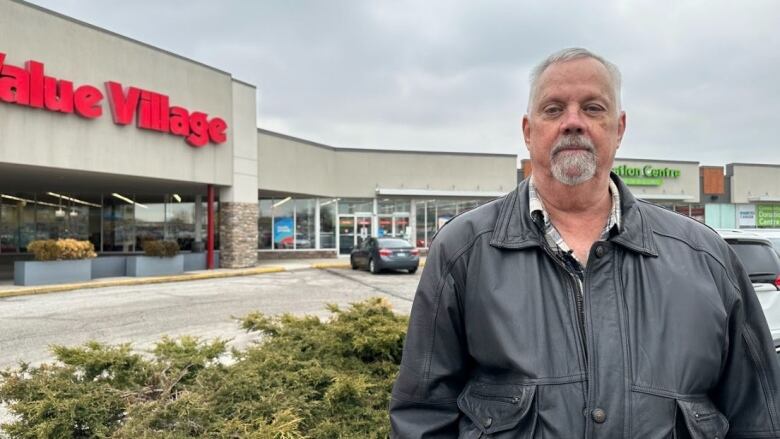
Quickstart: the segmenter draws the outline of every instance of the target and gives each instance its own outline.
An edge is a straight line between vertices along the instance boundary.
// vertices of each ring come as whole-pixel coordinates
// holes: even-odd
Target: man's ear
[[[621,111],[619,118],[618,133],[618,138],[617,145],[616,149],[620,147],[622,140],[626,127],[626,115],[625,111]]]
[[[522,121],[522,126],[525,144],[528,150],[529,148],[530,151],[530,124],[529,119],[527,114],[523,116]]]

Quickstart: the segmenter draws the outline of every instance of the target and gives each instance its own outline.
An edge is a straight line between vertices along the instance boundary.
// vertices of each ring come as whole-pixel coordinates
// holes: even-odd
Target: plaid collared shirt
[[[551,250],[566,263],[574,262],[579,266],[573,267],[579,276],[583,268],[582,264],[576,257],[555,227],[551,222],[548,214],[544,207],[543,203],[537,192],[532,177],[529,181],[529,205],[531,218],[535,220],[534,215],[541,215],[543,219],[543,231],[547,242]],[[609,184],[609,188],[612,200],[612,206],[604,228],[600,237],[602,240],[608,238],[611,231],[615,226],[620,231],[621,223],[620,196],[616,185],[610,177]]]

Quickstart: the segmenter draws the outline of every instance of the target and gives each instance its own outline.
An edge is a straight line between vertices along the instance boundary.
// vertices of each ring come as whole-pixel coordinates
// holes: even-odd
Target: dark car
[[[419,264],[419,250],[413,247],[409,242],[399,238],[385,237],[377,238],[373,237],[369,237],[351,251],[350,257],[351,269],[366,268],[372,273],[378,273],[383,270],[390,269],[400,269],[407,270],[411,274],[417,271]]]

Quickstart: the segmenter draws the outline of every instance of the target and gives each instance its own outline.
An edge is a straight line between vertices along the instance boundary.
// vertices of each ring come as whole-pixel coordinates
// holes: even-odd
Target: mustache
[[[554,145],[551,151],[551,156],[553,156],[559,152],[566,149],[577,148],[584,149],[591,153],[595,153],[595,147],[590,139],[583,135],[564,135],[559,138]]]

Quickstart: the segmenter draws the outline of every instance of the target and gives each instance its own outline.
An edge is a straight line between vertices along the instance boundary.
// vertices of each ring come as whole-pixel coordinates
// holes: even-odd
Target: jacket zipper
[[[566,274],[572,284],[574,291],[576,309],[581,346],[584,359],[584,366],[587,371],[587,365],[588,355],[585,335],[584,312],[583,283],[573,274],[565,266],[552,252],[549,248],[545,240],[542,244],[542,246],[545,251]]]

